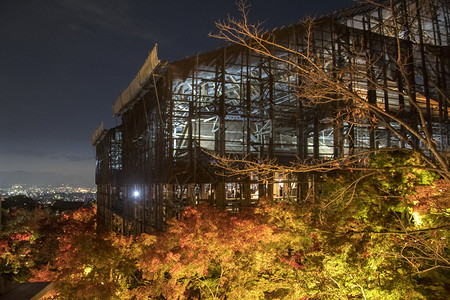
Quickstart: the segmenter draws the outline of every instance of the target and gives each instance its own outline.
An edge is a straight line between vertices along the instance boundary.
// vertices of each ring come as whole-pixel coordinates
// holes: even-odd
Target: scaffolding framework
[[[302,199],[314,180],[314,175],[289,176],[275,173],[274,180],[265,183],[251,173],[245,177],[221,177],[211,163],[209,152],[251,159],[276,158],[278,163],[286,164],[297,159],[311,158],[325,160],[341,157],[356,151],[389,147],[405,148],[405,143],[383,126],[331,122],[339,108],[336,103],[311,105],[295,96],[299,78],[289,65],[258,54],[238,45],[231,45],[220,49],[171,63],[158,61],[135,96],[116,112],[121,121],[120,126],[96,134],[97,167],[98,205],[99,220],[108,228],[131,234],[163,230],[168,219],[178,215],[185,206],[208,202],[217,207],[234,210],[257,203],[259,197],[266,195],[276,198]],[[447,93],[450,85],[449,40],[450,17],[448,4],[446,0],[426,1],[428,9],[418,10],[418,1],[397,1],[395,14],[402,14],[404,22],[395,28],[392,13],[384,8],[368,4],[358,5],[319,19],[307,46],[305,40],[305,29],[300,24],[272,32],[275,41],[291,49],[301,51],[307,47],[314,50],[324,63],[324,68],[331,69],[349,61],[362,70],[367,70],[367,62],[351,56],[351,49],[359,46],[380,58],[370,68],[372,79],[389,89],[377,89],[364,77],[349,78],[353,87],[370,102],[406,120],[413,126],[418,126],[417,114],[407,99],[391,90],[402,90],[405,84],[398,75],[393,58],[398,51],[410,60],[409,78],[414,84],[416,100],[426,116],[426,120],[440,151],[448,149],[450,142],[450,130],[448,116],[448,103],[442,93]],[[289,56],[286,52],[274,50],[276,57]],[[401,49],[397,49],[396,29],[401,39]],[[402,130],[401,126],[392,121],[389,126]]]

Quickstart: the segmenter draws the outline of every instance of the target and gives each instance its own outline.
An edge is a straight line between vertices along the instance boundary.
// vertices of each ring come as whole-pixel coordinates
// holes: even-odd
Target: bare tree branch
[[[343,120],[361,125],[365,118],[356,118],[363,116],[370,117],[372,124],[385,127],[419,154],[431,168],[446,178],[450,180],[449,162],[437,148],[437,144],[429,130],[423,109],[417,99],[422,97],[416,92],[408,69],[410,57],[404,55],[402,44],[404,42],[400,36],[400,25],[395,14],[396,4],[391,0],[385,5],[369,0],[370,4],[382,7],[391,12],[394,31],[391,36],[395,39],[397,52],[396,57],[391,60],[405,85],[404,90],[395,89],[385,86],[369,75],[367,70],[374,68],[382,57],[370,51],[365,47],[363,38],[358,42],[354,42],[348,52],[350,56],[350,63],[340,66],[335,66],[330,70],[325,69],[326,61],[315,54],[312,36],[316,26],[320,26],[321,21],[309,18],[305,19],[301,24],[304,31],[304,47],[297,49],[276,42],[275,37],[267,33],[262,27],[262,23],[250,24],[248,20],[248,11],[249,5],[244,1],[238,2],[238,9],[241,15],[240,19],[228,16],[227,20],[215,22],[219,32],[210,36],[237,44],[247,48],[261,55],[272,59],[289,66],[298,77],[300,84],[294,88],[299,99],[303,99],[313,105],[334,102],[342,102],[347,109],[361,112],[361,115],[347,114]],[[355,86],[355,81],[360,82],[364,81],[374,89],[394,93],[408,100],[418,119],[418,126],[413,126],[403,117],[401,112],[388,111],[374,103],[370,103],[367,98],[366,91]],[[431,154],[431,158],[424,152],[424,148],[413,142],[407,134],[417,138]],[[307,167],[312,171],[321,171],[332,163],[319,164],[316,168]],[[403,127],[403,132],[397,130],[389,123],[394,122]],[[276,55],[276,51],[283,51],[287,56]],[[359,61],[365,61],[363,67]]]

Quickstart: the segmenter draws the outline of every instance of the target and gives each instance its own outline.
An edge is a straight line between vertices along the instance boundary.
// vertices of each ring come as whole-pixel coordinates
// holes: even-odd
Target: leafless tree
[[[404,46],[414,44],[418,31],[412,24],[418,20],[406,20],[404,14],[398,14],[399,8],[398,1],[392,0],[377,2],[367,0],[368,4],[381,8],[388,17],[389,26],[385,26],[383,34],[390,40],[395,50],[390,53],[383,51],[370,51],[370,34],[357,37],[350,44],[338,63],[330,64],[330,58],[324,58],[315,50],[314,33],[324,20],[308,18],[301,22],[303,33],[303,46],[295,48],[277,41],[275,35],[264,31],[262,23],[253,24],[249,22],[249,6],[244,0],[237,3],[241,18],[229,17],[225,20],[216,22],[218,32],[210,36],[243,46],[259,54],[284,64],[296,74],[299,84],[295,86],[296,96],[307,104],[312,105],[327,103],[337,103],[338,110],[333,120],[336,124],[343,123],[386,128],[413,151],[418,153],[426,163],[427,167],[433,169],[446,179],[450,179],[449,162],[445,152],[439,149],[431,131],[430,107],[429,100],[418,91],[412,73],[414,63],[412,50]],[[323,162],[315,164],[297,162],[290,167],[276,167],[278,171],[291,171],[295,172],[332,170],[356,162],[360,163],[367,155],[367,151],[352,154],[335,162]],[[233,172],[237,172],[244,165],[260,172],[273,169],[277,165],[269,161],[263,166],[242,160],[236,161],[229,157],[225,158],[215,157],[223,167],[230,169],[235,161]],[[371,95],[378,92],[397,96],[402,102],[397,108],[387,109],[375,101],[371,100]],[[374,74],[387,59],[398,84],[393,87]],[[414,5],[409,7],[411,18],[416,18],[416,12],[421,9],[429,10],[434,0],[411,1]],[[433,86],[443,99],[450,103],[447,92],[437,86],[430,77],[426,87]],[[289,54],[284,56],[276,55],[280,51]],[[406,109],[410,114],[405,118]],[[415,121],[409,121],[412,115]],[[410,33],[405,31],[411,27]]]

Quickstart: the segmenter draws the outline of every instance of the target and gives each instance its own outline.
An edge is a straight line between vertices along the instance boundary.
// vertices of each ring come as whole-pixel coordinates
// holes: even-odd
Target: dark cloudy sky
[[[215,32],[214,21],[226,18],[227,14],[236,14],[235,0],[53,0],[0,0],[0,173],[20,170],[30,172],[43,171],[85,176],[87,182],[94,184],[95,154],[90,142],[91,134],[100,122],[104,121],[107,128],[114,126],[116,121],[112,115],[111,106],[122,91],[135,76],[154,44],[158,43],[159,59],[171,61],[215,49],[224,43],[208,37],[208,32]],[[251,0],[250,19],[264,21],[267,28],[292,24],[307,15],[313,16],[330,13],[335,10],[352,5],[353,0]]]

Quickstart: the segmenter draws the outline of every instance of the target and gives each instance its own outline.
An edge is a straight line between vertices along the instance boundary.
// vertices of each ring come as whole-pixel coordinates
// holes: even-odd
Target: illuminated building
[[[278,163],[287,164],[297,158],[306,159],[328,160],[366,149],[393,147],[405,148],[405,143],[384,126],[367,124],[333,123],[337,108],[333,104],[307,105],[307,101],[296,97],[295,88],[299,83],[295,72],[279,61],[262,56],[238,45],[231,45],[217,50],[170,63],[158,60],[156,46],[134,80],[119,98],[113,108],[115,115],[121,119],[121,126],[107,130],[100,127],[92,137],[97,153],[97,175],[99,220],[107,227],[129,234],[162,230],[166,221],[177,214],[186,206],[205,201],[221,208],[237,210],[242,206],[253,205],[262,194],[281,198],[301,199],[311,183],[309,176],[287,176],[278,173],[274,181],[262,182],[251,174],[245,177],[225,177],[217,175],[208,152],[254,159],[276,158]],[[398,52],[393,20],[390,11],[370,4],[360,4],[320,18],[315,26],[309,46],[324,62],[325,70],[352,60],[352,48],[361,47],[379,58],[369,67],[372,79],[387,89],[380,89],[368,82],[366,78],[352,78],[352,86],[367,97],[367,101],[400,117],[413,127],[421,126],[409,101],[394,91],[405,89],[393,61],[397,53],[409,57],[408,76],[414,84],[414,94],[440,152],[449,146],[448,100],[443,96],[450,85],[449,41],[450,15],[447,1],[428,1],[427,9],[417,10],[414,1],[395,1],[395,17],[403,16],[406,21],[400,25],[401,48]],[[299,51],[305,48],[305,29],[299,24],[271,32],[276,42]],[[367,68],[367,61],[355,62],[358,67]],[[388,122],[393,129],[403,130],[399,124]],[[289,56],[286,52],[275,50],[275,56]],[[411,137],[412,142],[420,146],[420,142]]]

